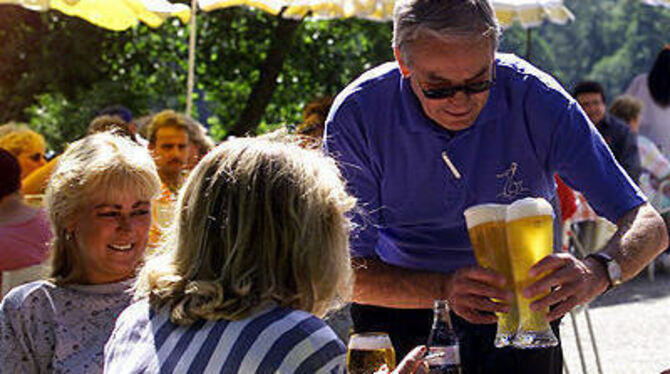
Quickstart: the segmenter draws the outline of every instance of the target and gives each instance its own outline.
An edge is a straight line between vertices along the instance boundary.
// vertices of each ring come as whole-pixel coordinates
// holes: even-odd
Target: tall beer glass
[[[380,332],[372,332],[368,333],[354,334],[350,336],[346,360],[348,373],[353,374],[372,374],[380,368],[384,364],[388,367],[389,371],[394,369],[396,365],[395,360],[395,353],[390,338],[386,333]]]
[[[517,300],[519,315],[519,328],[513,343],[516,348],[536,348],[556,346],[558,342],[545,317],[549,309],[534,312],[529,308],[530,303],[547,295],[547,292],[532,299],[523,297],[522,290],[542,277],[530,278],[527,273],[531,267],[553,251],[553,209],[547,201],[541,198],[526,198],[513,202],[507,209],[506,224],[507,240],[515,283],[515,292]]]
[[[514,284],[509,255],[507,250],[506,229],[506,216],[507,206],[498,204],[483,204],[467,208],[464,213],[469,234],[476,260],[481,267],[491,269],[503,275],[506,280],[506,289],[513,290]],[[518,310],[515,299],[511,304],[509,313],[496,313],[498,319],[497,330],[494,345],[499,348],[511,345],[518,328]]]

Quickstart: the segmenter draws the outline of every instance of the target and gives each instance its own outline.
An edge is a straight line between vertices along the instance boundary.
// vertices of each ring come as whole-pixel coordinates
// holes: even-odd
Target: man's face
[[[604,118],[606,111],[606,106],[602,96],[600,93],[584,93],[577,95],[577,100],[588,116],[593,123],[593,124],[597,124]]]
[[[173,175],[181,172],[187,162],[189,138],[186,130],[173,127],[164,127],[157,130],[155,142],[151,148],[158,169],[161,173]]]
[[[403,76],[410,78],[412,88],[420,102],[425,114],[441,126],[448,130],[457,131],[470,127],[475,121],[487,102],[489,95],[489,89],[478,93],[467,93],[462,90],[457,91],[452,97],[438,98],[430,98],[425,95],[424,90],[436,90],[485,82],[493,78],[494,49],[491,41],[483,38],[474,40],[457,39],[453,40],[444,40],[430,35],[426,35],[413,42],[409,49],[409,61],[403,61],[397,49],[396,54]]]

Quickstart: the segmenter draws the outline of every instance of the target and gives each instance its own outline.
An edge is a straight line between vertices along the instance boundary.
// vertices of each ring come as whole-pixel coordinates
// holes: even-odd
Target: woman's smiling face
[[[89,284],[102,284],[120,281],[134,276],[136,268],[142,259],[148,240],[148,234],[151,223],[151,205],[150,201],[139,198],[135,192],[125,191],[116,194],[110,199],[109,194],[101,194],[90,199],[88,204],[83,206],[70,229],[76,242],[84,276],[83,282]]]

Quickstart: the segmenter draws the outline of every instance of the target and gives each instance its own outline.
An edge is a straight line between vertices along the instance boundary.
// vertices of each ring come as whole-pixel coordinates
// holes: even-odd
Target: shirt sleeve
[[[40,317],[45,313],[37,313],[41,301],[33,295],[24,296],[25,286],[15,289],[6,295],[0,307],[0,363],[0,373],[44,373],[54,371],[50,364],[54,353],[54,339],[52,335],[44,332],[50,331],[45,320]]]
[[[324,140],[324,146],[327,153],[336,159],[346,181],[348,192],[357,198],[358,203],[352,217],[355,227],[351,239],[351,249],[352,257],[376,257],[375,247],[378,239],[378,228],[381,221],[380,206],[380,175],[371,150],[361,112],[354,100],[347,100],[340,104],[336,103],[326,125],[326,130]]]
[[[645,202],[645,198],[626,172],[619,166],[608,146],[578,104],[565,93],[558,90],[554,90],[538,84],[534,89],[530,89],[526,98],[527,117],[538,149],[548,149],[544,161],[548,169],[558,173],[568,186],[583,193],[589,203],[599,215],[615,222],[630,210]]]

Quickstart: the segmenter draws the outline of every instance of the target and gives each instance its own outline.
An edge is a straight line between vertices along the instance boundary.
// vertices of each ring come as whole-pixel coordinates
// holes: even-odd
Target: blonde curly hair
[[[149,260],[139,274],[135,298],[148,297],[153,309],[169,306],[171,319],[176,324],[186,325],[200,319],[213,320],[242,320],[260,309],[273,304],[307,311],[320,316],[336,305],[333,300],[346,300],[350,296],[352,275],[348,246],[350,223],[345,215],[355,204],[355,199],[346,193],[339,171],[334,161],[315,151],[302,149],[292,142],[255,138],[238,138],[224,142],[209,153],[192,172],[179,198],[177,211],[179,215],[173,244],[160,255]]]

